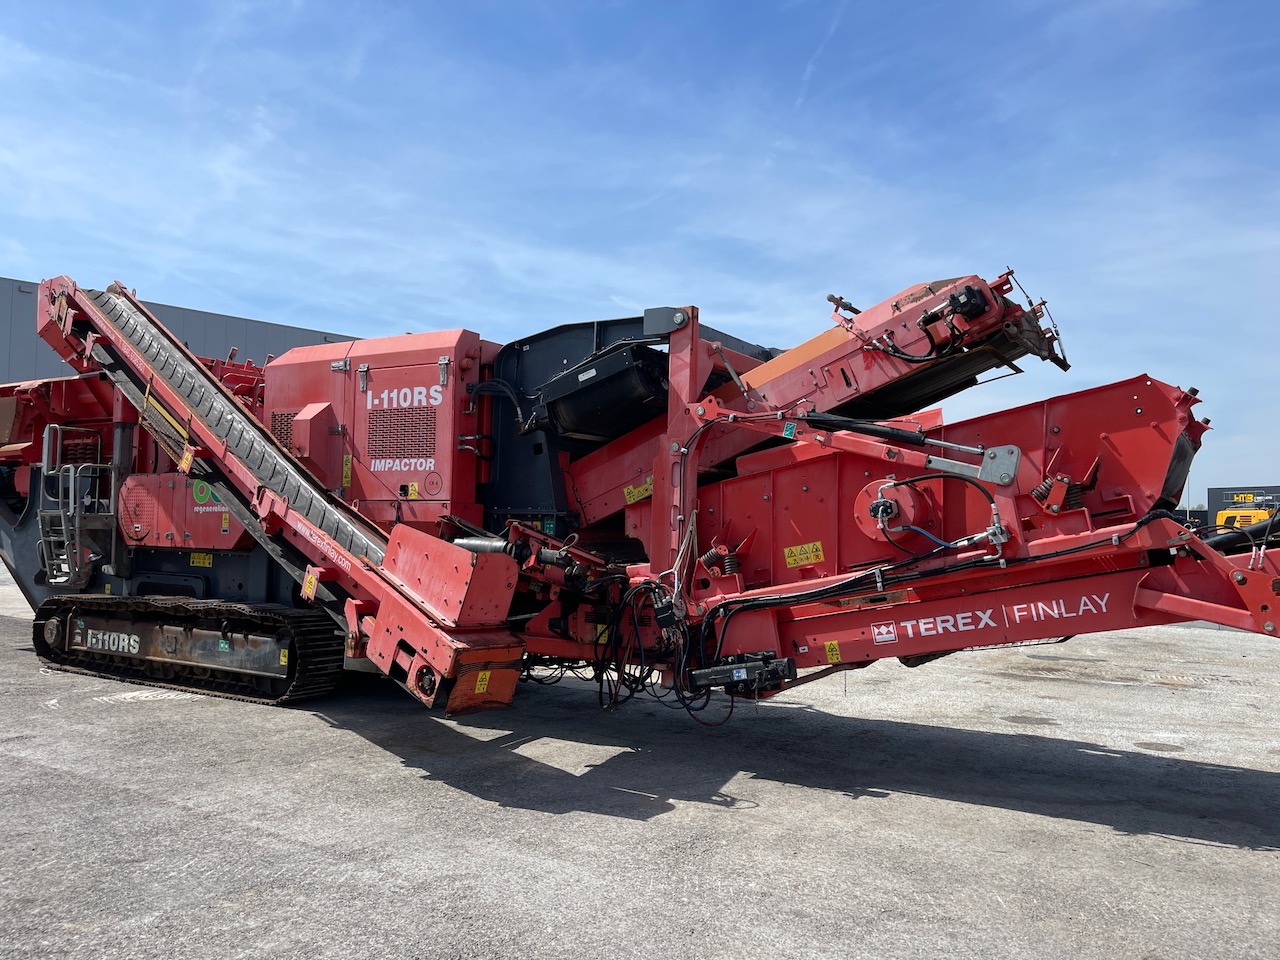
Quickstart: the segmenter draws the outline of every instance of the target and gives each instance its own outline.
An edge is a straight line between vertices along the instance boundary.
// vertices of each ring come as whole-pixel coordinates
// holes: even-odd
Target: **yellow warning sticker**
[[[825,646],[828,662],[833,664],[841,662],[839,646],[838,641],[827,641]]]
[[[285,649],[281,649],[279,656],[279,664],[283,667],[288,665],[289,656],[287,648]]]
[[[212,553],[204,552],[193,552],[190,556],[190,566],[197,567],[211,568],[213,559]]]
[[[352,455],[345,455],[343,459],[342,478],[342,487],[348,487],[351,485],[352,471]]]
[[[825,561],[822,541],[814,541],[809,543],[786,547],[784,551],[785,561],[788,568],[792,568],[816,564]]]
[[[308,574],[304,579],[302,590],[302,596],[307,599],[312,600],[314,599],[317,587],[317,578],[315,574]]]
[[[229,534],[230,530],[230,514],[225,512],[221,514],[221,534]]]
[[[623,493],[627,504],[631,505],[651,497],[653,492],[653,477],[651,474],[644,484],[639,486],[628,485],[624,487]]]
[[[491,671],[487,670],[478,671],[475,689],[476,694],[487,692],[490,680]]]
[[[407,485],[408,489],[407,498],[410,500],[415,500],[419,499],[419,484],[415,482],[412,482]]]
[[[194,452],[192,448],[186,448],[179,462],[178,467],[179,472],[186,474],[188,473],[193,463],[194,456]]]

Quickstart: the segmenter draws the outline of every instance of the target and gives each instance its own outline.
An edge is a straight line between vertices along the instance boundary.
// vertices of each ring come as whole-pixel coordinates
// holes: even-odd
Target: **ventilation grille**
[[[119,494],[119,523],[126,539],[131,544],[138,544],[149,540],[153,543],[163,540],[163,536],[156,524],[156,498],[151,491],[139,485],[128,483],[121,486]]]
[[[271,418],[271,434],[288,450],[292,451],[292,430],[296,412],[274,412]]]
[[[405,409],[375,409],[369,413],[368,428],[367,455],[372,458],[431,458],[435,456],[436,444],[436,411],[434,407],[417,407]]]

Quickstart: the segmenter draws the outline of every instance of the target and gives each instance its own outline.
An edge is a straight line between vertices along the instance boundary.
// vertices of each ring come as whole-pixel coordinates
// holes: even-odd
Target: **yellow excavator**
[[[1274,515],[1280,506],[1269,497],[1260,497],[1250,494],[1247,500],[1243,499],[1217,512],[1214,523],[1220,527],[1245,527],[1268,519]]]

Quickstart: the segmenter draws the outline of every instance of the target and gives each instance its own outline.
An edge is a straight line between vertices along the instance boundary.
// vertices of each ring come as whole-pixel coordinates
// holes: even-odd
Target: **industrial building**
[[[225,357],[232,347],[238,348],[238,359],[264,364],[269,355],[278,355],[295,346],[336,342],[355,339],[347,336],[186,308],[147,302],[147,306],[163,324],[186,344],[199,357]],[[36,300],[40,282],[0,277],[0,383],[69,375],[73,373],[55,352],[39,339],[36,333]]]

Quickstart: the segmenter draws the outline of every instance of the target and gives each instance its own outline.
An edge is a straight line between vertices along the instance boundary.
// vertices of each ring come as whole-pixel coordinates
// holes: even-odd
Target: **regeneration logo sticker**
[[[221,499],[206,481],[198,480],[192,483],[192,494],[196,504],[195,513],[207,513],[222,512],[223,508]]]

